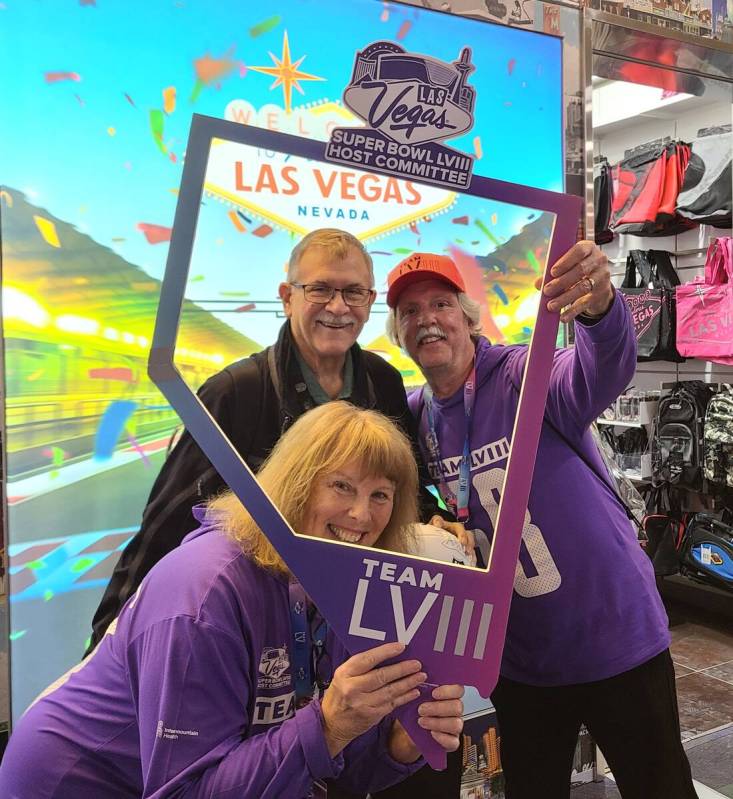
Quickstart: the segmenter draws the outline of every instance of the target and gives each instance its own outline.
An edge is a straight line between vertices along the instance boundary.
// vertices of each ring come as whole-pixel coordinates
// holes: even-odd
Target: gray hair
[[[469,323],[469,330],[471,338],[478,338],[481,334],[480,314],[481,312],[480,304],[464,292],[456,292],[457,300],[462,311]],[[397,322],[397,308],[389,308],[386,324],[386,334],[390,342],[404,349],[401,341],[399,337],[399,328]]]
[[[342,259],[346,257],[349,248],[355,248],[362,256],[368,269],[370,277],[370,287],[374,285],[373,261],[362,242],[350,233],[339,229],[331,228],[322,228],[311,231],[295,246],[291,253],[288,265],[287,282],[294,282],[298,264],[303,255],[309,248],[317,246],[322,247],[327,250],[330,255]]]

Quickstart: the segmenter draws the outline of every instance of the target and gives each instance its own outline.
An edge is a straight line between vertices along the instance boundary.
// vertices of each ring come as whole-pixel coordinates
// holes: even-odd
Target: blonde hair
[[[379,548],[406,553],[414,548],[414,532],[412,526],[418,517],[417,502],[418,472],[410,441],[392,421],[378,412],[359,408],[343,401],[332,401],[307,412],[281,437],[258,473],[257,479],[272,501],[297,533],[303,520],[316,482],[323,475],[333,473],[346,466],[359,464],[364,475],[372,477],[386,477],[395,484],[393,510],[388,523],[378,540]],[[271,543],[233,493],[229,492],[209,501],[208,510],[228,534],[238,542],[253,561],[263,568],[286,574],[289,570]]]
[[[374,284],[373,262],[371,257],[360,240],[348,232],[333,228],[322,228],[311,231],[295,246],[291,253],[288,265],[287,282],[293,282],[297,275],[297,266],[304,253],[310,248],[317,246],[322,247],[332,256],[341,259],[346,258],[349,248],[355,248],[362,256],[368,269],[370,277],[370,287]]]
[[[458,302],[465,316],[469,323],[469,333],[472,338],[478,338],[481,334],[480,314],[481,312],[480,304],[463,292],[456,292]],[[401,347],[403,346],[399,336],[399,327],[397,323],[397,308],[389,308],[386,323],[386,334],[389,340],[394,344]]]

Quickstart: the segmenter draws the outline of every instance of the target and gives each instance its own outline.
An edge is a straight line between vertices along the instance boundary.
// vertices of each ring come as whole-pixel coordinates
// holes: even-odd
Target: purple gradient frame
[[[483,570],[297,536],[255,480],[253,474],[174,365],[174,352],[211,143],[216,138],[295,155],[340,168],[324,159],[325,143],[194,114],[188,144],[148,368],[149,374],[221,476],[245,506],[307,591],[348,651],[353,654],[391,640],[410,638],[404,658],[418,657],[428,675],[427,693],[435,684],[456,683],[475,686],[483,696],[488,696],[498,677],[519,551],[556,341],[559,314],[547,311],[545,299],[541,302],[528,353],[489,567]],[[555,219],[544,282],[553,263],[575,243],[582,206],[581,198],[473,175],[471,185],[463,193],[552,213]],[[433,768],[445,768],[445,753],[417,723],[417,705],[427,694],[399,711],[398,716]],[[413,568],[418,586],[380,579],[381,563],[387,563],[385,575],[399,576],[407,567]],[[368,579],[365,557],[379,562]],[[424,614],[422,624],[412,630],[410,622]],[[389,176],[388,170],[369,170]],[[425,587],[418,587],[425,573]]]

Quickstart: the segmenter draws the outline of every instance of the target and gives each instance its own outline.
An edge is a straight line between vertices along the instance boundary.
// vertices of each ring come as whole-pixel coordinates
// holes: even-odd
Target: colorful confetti
[[[108,405],[101,418],[95,435],[94,450],[94,460],[105,460],[111,458],[121,434],[124,430],[128,421],[137,408],[137,403],[131,400],[115,400]]]
[[[473,146],[475,155],[478,160],[482,159],[483,154],[482,149],[481,140],[479,136],[475,136],[473,140]]]
[[[526,254],[526,257],[536,274],[541,274],[541,266],[534,253],[529,249]]]
[[[493,284],[492,289],[499,298],[504,305],[509,305],[509,300],[504,290],[498,283]]]
[[[54,594],[54,592],[50,589],[46,589],[43,594],[43,598],[44,602],[48,602],[49,601],[53,598]]]
[[[130,443],[135,451],[140,455],[144,465],[148,468],[152,466],[151,462],[144,450],[134,436],[127,432],[127,438]]]
[[[21,630],[17,631],[12,631],[8,636],[10,641],[14,641],[19,639],[26,635],[27,630]]]
[[[79,74],[75,72],[54,71],[44,73],[46,83],[54,83],[67,80],[78,82],[82,80]]]
[[[469,222],[469,218],[466,214],[465,216],[456,217],[452,219],[452,223],[454,224],[467,225]]]
[[[88,378],[93,379],[116,380],[128,383],[135,382],[131,367],[99,367],[88,370]]]
[[[273,232],[273,228],[266,224],[262,224],[254,230],[252,232],[253,235],[260,238],[264,238],[268,236]]]
[[[247,72],[247,67],[245,63],[240,61],[239,63],[238,61],[239,71],[239,77],[242,78],[246,76]]]
[[[123,93],[126,99],[130,105],[134,108],[136,108],[135,102],[133,100],[128,93]]]
[[[237,66],[237,62],[233,61],[229,56],[233,50],[230,50],[223,56],[219,58],[213,58],[208,53],[201,57],[194,60],[194,68],[198,82],[208,85],[220,80],[225,77]]]
[[[408,19],[402,22],[396,37],[398,41],[402,41],[406,37],[408,33],[411,28],[412,24]]]
[[[4,190],[0,190],[0,200],[4,200],[4,201],[9,208],[13,208],[13,199],[12,195],[8,192]]]
[[[201,282],[205,280],[205,276],[202,274],[192,276],[189,280],[190,283],[194,283]]]
[[[116,129],[111,126],[107,128],[107,132],[109,136],[114,137],[116,134]]]
[[[229,210],[228,215],[232,223],[239,233],[246,233],[246,228],[240,219],[236,211],[232,209],[233,210]]]
[[[164,121],[164,117],[163,112],[157,109],[151,109],[149,115],[150,129],[156,144],[163,154],[167,154],[167,149],[163,141]]]
[[[249,35],[253,38],[258,37],[270,31],[279,25],[281,21],[281,15],[276,15],[266,19],[249,29]]]
[[[235,309],[235,312],[239,313],[242,312],[247,312],[255,309],[256,305],[255,303],[248,303]]]
[[[514,58],[510,59],[507,65],[509,75],[512,75],[514,68],[516,64],[516,60]]]
[[[86,557],[78,559],[71,567],[71,571],[76,573],[81,572],[86,570],[95,564],[95,560],[92,558]]]
[[[498,215],[495,213],[494,212],[491,216],[491,223],[494,225],[496,225],[498,221]]]
[[[481,220],[477,219],[475,221],[476,226],[486,235],[488,239],[497,246],[500,246],[501,242],[497,238],[486,226]]]
[[[139,222],[136,226],[144,235],[149,244],[156,244],[168,241],[171,239],[172,228],[154,224]]]
[[[170,86],[162,90],[163,98],[163,108],[165,113],[169,115],[175,111],[176,103],[176,89],[174,86]]]
[[[85,101],[77,94],[75,92],[74,96],[77,101],[79,104],[79,105],[83,107],[85,105]]]
[[[389,8],[386,2],[383,3],[383,8],[380,15],[380,22],[387,22],[389,19]]]
[[[409,224],[409,228],[412,233],[419,236],[419,232],[417,226],[415,222],[410,222]]]
[[[250,296],[250,292],[242,291],[222,291],[218,292],[218,295],[224,297],[241,298]]]
[[[248,217],[242,212],[238,210],[237,209],[237,214],[248,224],[252,224],[252,220]]]
[[[56,248],[60,248],[61,246],[54,223],[47,219],[34,214],[33,219],[41,235],[46,243]]]
[[[392,252],[392,254],[410,254],[414,251],[413,250],[409,248],[399,247],[400,248],[395,248]]]

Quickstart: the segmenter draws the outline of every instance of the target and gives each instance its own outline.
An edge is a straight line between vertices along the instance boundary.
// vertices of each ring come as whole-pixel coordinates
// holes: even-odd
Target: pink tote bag
[[[681,355],[733,365],[733,237],[719,237],[712,241],[707,252],[704,277],[697,277],[693,282],[676,286],[677,310],[677,323],[676,342]]]

